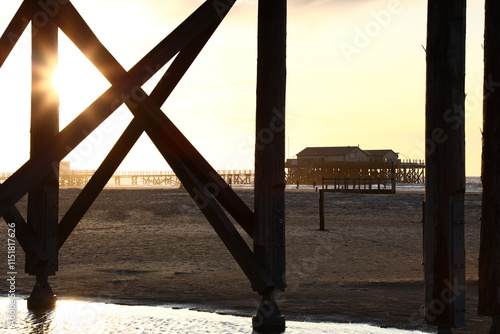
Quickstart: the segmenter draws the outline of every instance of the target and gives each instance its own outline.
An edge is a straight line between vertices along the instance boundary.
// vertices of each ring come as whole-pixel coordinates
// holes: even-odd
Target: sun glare
[[[60,100],[60,111],[61,129],[65,126],[78,115],[105,91],[110,85],[92,64],[72,45],[61,40],[59,54],[59,62],[52,79],[52,84],[59,96]]]
[[[60,95],[63,90],[64,90],[63,85],[64,80],[62,72],[59,66],[58,66],[55,71],[52,77],[51,83],[56,92]]]

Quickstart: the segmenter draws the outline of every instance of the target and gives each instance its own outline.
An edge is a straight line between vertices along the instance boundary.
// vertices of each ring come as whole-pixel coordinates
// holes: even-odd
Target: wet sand
[[[260,299],[257,293],[253,292],[247,279],[185,190],[148,188],[144,189],[108,189],[104,191],[62,248],[60,254],[60,266],[57,276],[49,278],[56,295],[66,298],[86,298],[136,304],[168,304],[213,311],[250,315],[254,315]],[[422,193],[400,193],[392,195],[343,194],[327,193],[325,197],[326,231],[319,231],[318,193],[310,190],[288,190],[286,194],[287,254],[287,277],[288,287],[284,293],[277,296],[282,313],[291,320],[358,322],[405,329],[434,330],[426,326],[422,319],[423,286],[422,261]],[[457,329],[453,333],[487,333],[491,319],[477,316],[477,263],[479,244],[481,194],[466,194],[466,222],[467,328]],[[35,278],[19,273],[16,284],[19,294],[29,295]],[[63,214],[78,193],[79,189],[62,189],[60,210]],[[236,190],[249,205],[253,206],[252,190]],[[18,272],[22,272],[24,260],[19,249],[17,261]],[[6,234],[2,232],[0,242],[5,243]],[[17,206],[23,210],[24,201]]]

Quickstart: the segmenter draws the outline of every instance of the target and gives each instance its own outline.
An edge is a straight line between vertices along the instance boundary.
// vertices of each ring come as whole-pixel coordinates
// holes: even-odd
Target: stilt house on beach
[[[286,163],[287,173],[289,183],[310,184],[320,184],[324,178],[342,178],[370,180],[371,179],[390,179],[395,176],[397,182],[410,183],[418,183],[423,182],[423,171],[425,164],[421,161],[400,161],[399,154],[390,149],[382,149],[364,150],[357,146],[340,146],[338,147],[308,147],[298,153],[296,159],[288,159]]]

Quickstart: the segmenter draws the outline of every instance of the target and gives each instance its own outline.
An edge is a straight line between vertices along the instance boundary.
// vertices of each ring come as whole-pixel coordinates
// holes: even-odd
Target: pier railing
[[[369,193],[396,193],[396,182],[394,177],[392,178],[335,178],[322,178],[322,190],[330,192],[346,192]]]
[[[174,186],[179,186],[181,183],[173,171],[117,171],[111,178],[107,185],[126,186],[153,186],[157,185]],[[60,186],[82,186],[88,183],[95,171],[93,170],[72,170],[60,172]],[[244,185],[253,184],[255,175],[254,170],[219,170],[218,173],[229,185]],[[0,177],[0,182],[3,180]]]

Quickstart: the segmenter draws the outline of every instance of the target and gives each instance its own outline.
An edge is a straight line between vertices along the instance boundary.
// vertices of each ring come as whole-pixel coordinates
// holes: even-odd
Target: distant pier
[[[355,179],[359,180],[368,179],[372,180],[391,179],[391,164],[383,163],[330,163],[323,166],[308,167],[304,166],[295,166],[286,168],[286,176],[287,184],[297,184],[297,180],[300,185],[309,184],[315,184],[322,185],[322,178],[349,179]],[[117,171],[108,182],[108,186],[180,186],[181,182],[173,171]],[[396,183],[424,183],[424,163],[420,161],[399,162],[394,165]],[[63,170],[60,174],[60,187],[85,186],[94,174],[94,170]],[[253,185],[255,178],[255,170],[218,170],[219,175],[230,185]],[[0,183],[4,182],[13,173],[0,173]]]

